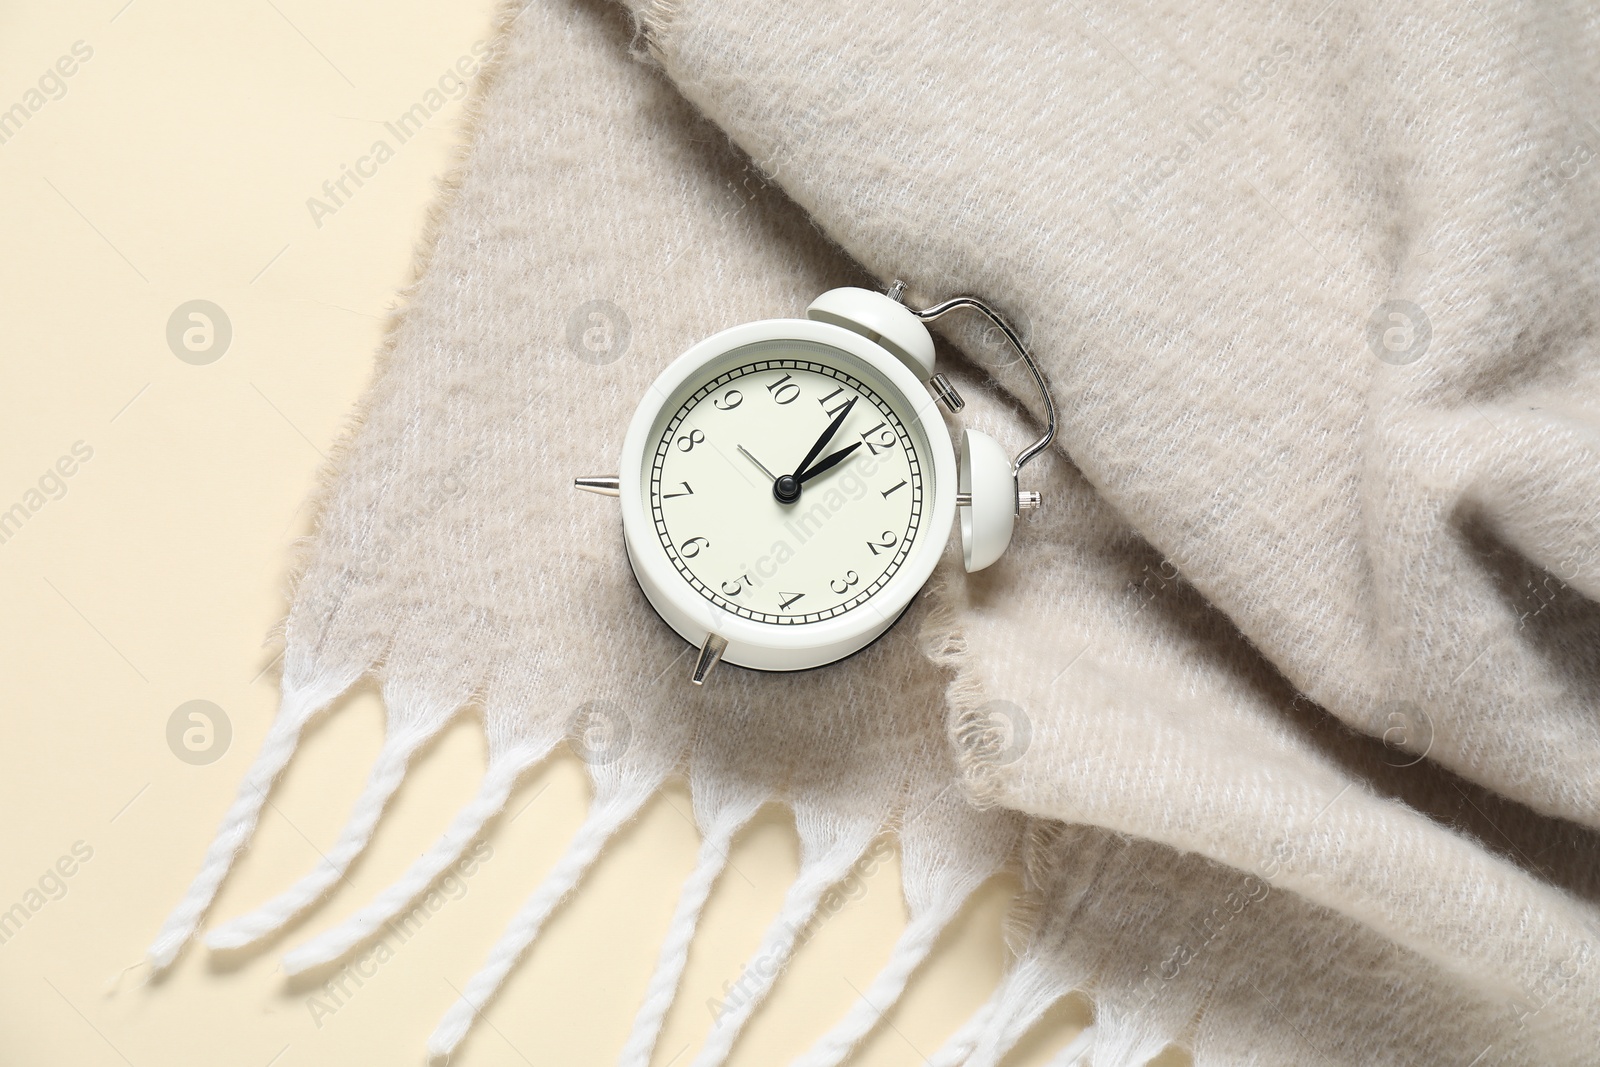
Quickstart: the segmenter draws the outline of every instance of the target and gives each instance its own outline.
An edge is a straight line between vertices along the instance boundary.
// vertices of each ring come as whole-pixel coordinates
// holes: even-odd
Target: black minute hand
[[[808,467],[817,457],[832,438],[849,415],[858,397],[852,397],[838,413],[816,442],[796,469],[793,476],[798,481],[805,480]]]

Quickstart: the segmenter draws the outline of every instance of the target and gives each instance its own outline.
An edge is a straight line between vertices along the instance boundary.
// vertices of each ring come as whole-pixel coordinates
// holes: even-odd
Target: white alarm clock
[[[899,282],[885,294],[857,288],[832,289],[810,304],[805,319],[771,319],[735,326],[698,342],[665,369],[642,400],[626,432],[618,476],[577,478],[577,488],[620,497],[622,530],[630,564],[649,603],[666,623],[700,651],[690,679],[701,685],[719,660],[768,671],[802,670],[834,662],[868,645],[892,625],[931,576],[959,510],[965,569],[982,570],[1004,553],[1018,512],[1039,506],[1039,494],[1018,489],[1017,473],[1055,434],[1055,411],[1043,375],[1014,331],[994,310],[972,297],[958,297],[918,312],[904,306]],[[986,315],[1021,354],[1045,398],[1046,432],[1013,462],[992,437],[964,429],[959,463],[938,409],[964,406],[954,387],[934,369],[934,343],[924,323],[961,307]]]

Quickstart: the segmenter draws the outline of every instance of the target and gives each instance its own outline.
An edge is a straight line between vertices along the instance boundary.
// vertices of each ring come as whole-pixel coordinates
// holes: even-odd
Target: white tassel
[[[1082,1031],[1050,1061],[1047,1067],[1074,1067],[1095,1044],[1097,1034],[1093,1024]]]
[[[846,1059],[857,1044],[876,1028],[885,1013],[901,996],[911,976],[931,952],[941,933],[965,898],[959,896],[911,919],[894,946],[889,960],[845,1016],[807,1052],[795,1061],[793,1067],[835,1067]]]
[[[456,1003],[450,1008],[428,1041],[429,1059],[448,1057],[465,1036],[476,1017],[500,987],[513,965],[536,937],[544,922],[581,878],[612,834],[629,819],[655,790],[654,780],[642,785],[633,782],[619,792],[595,799],[594,805],[563,856],[523,906]]]
[[[1002,997],[1002,987],[997,987],[988,1000],[954,1033],[945,1042],[925,1063],[924,1067],[960,1067],[970,1055],[988,1024],[989,1019],[997,1009]]]
[[[212,950],[239,949],[273,933],[316,902],[343,877],[352,862],[366,849],[384,808],[404,778],[410,758],[421,744],[434,735],[435,730],[399,730],[391,734],[386,740],[343,832],[321,862],[290,888],[253,911],[216,928],[205,941]]]
[[[353,678],[334,684],[324,680],[312,685],[294,686],[284,680],[280,709],[215,836],[200,869],[182,900],[175,906],[146,954],[155,973],[171,965],[194,933],[238,855],[252,837],[271,786],[294,753],[306,722],[345,689]]]
[[[285,972],[291,976],[336,960],[373,936],[424,892],[462,855],[489,819],[502,810],[516,782],[525,769],[544,755],[542,750],[522,748],[491,759],[477,795],[459,811],[448,828],[397,882],[385,889],[377,898],[341,923],[286,954],[282,962]]]
[[[999,1001],[986,1023],[970,1055],[965,1061],[965,1067],[997,1067],[999,1062],[1053,1004],[1070,990],[1063,988],[1059,978],[1038,965],[1036,960],[1023,958],[1002,981]]]
[[[687,961],[690,945],[702,911],[712,889],[728,862],[728,854],[734,834],[757,810],[760,801],[754,799],[736,809],[725,810],[715,822],[706,828],[695,867],[683,885],[673,918],[660,950],[658,961],[629,1037],[619,1058],[622,1067],[648,1067],[667,1012],[673,1003]]]
[[[769,926],[760,945],[742,974],[756,976],[755,987],[739,1000],[729,1002],[714,1024],[705,1044],[693,1063],[693,1067],[718,1067],[725,1062],[742,1028],[770,991],[795,949],[798,935],[813,916],[822,894],[842,879],[869,842],[852,838],[849,847],[836,846],[820,860],[808,868],[804,867],[788,891],[778,914]],[[768,965],[758,967],[763,960]]]

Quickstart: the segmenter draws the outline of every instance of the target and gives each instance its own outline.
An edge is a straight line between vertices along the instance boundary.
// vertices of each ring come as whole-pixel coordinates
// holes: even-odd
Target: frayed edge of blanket
[[[927,658],[951,673],[946,689],[947,717],[946,729],[953,748],[958,774],[970,802],[983,809],[1004,803],[1008,778],[1005,766],[998,760],[1010,743],[1009,727],[993,716],[990,695],[970,650],[960,608],[963,597],[959,584],[965,575],[953,568],[930,589],[933,603],[920,631]]]
[[[963,616],[965,574],[954,566],[929,586],[930,607],[920,630],[925,655],[950,674],[946,689],[946,727],[959,779],[970,802],[981,809],[1009,805],[1012,791],[1012,762],[1003,758],[1013,743],[1012,726],[993,713],[992,697],[968,641]],[[1066,825],[1054,819],[1029,816],[1016,855],[1022,886],[1003,923],[1003,936],[1014,952],[1029,944],[1043,915],[1045,889],[1059,878],[1065,850],[1060,847]]]
[[[622,0],[633,17],[636,34],[629,52],[637,59],[663,67],[666,63],[667,43],[674,24],[681,10],[680,0]]]

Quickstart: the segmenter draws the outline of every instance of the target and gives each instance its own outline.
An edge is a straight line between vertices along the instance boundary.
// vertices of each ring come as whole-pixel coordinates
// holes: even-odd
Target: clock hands
[[[801,478],[808,467],[832,438],[849,415],[859,397],[852,397],[840,410],[824,431],[798,466],[794,474],[797,479]]]
[[[810,469],[813,462],[827,445],[847,418],[859,397],[852,397],[839,411],[792,474],[781,476],[774,480],[774,496],[780,503],[791,504],[799,499],[802,483],[815,475],[841,461],[853,449],[846,449],[829,456],[814,470]]]
[[[818,461],[797,478],[801,484],[832,468],[860,448],[862,443],[858,441],[854,444],[837,451]]]

